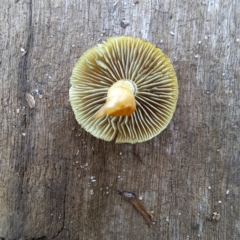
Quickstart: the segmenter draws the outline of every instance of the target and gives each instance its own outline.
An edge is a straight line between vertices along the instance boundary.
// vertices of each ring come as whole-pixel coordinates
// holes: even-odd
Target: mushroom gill
[[[77,120],[82,127],[96,137],[108,141],[116,139],[117,144],[125,142],[131,143],[144,142],[154,137],[167,127],[172,117],[175,110],[178,96],[178,87],[176,75],[170,60],[162,53],[162,51],[151,44],[140,39],[122,36],[124,37],[118,37],[108,38],[106,42],[99,44],[95,47],[88,50],[82,55],[73,70],[71,78],[70,101]]]

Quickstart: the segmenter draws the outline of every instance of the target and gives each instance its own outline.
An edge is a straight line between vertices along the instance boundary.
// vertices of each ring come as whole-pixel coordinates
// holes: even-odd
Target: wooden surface
[[[240,5],[238,0],[188,1],[169,0],[165,1],[130,1],[44,0],[40,1],[30,0],[0,0],[1,58],[1,125],[0,148],[0,239],[10,240],[41,239],[164,239],[198,239],[231,240],[240,239],[240,105]],[[109,143],[95,138],[83,130],[76,122],[68,100],[69,80],[73,66],[84,51],[110,36],[125,35],[142,38],[156,45],[170,58],[177,73],[179,84],[179,100],[174,117],[167,129],[155,138],[145,143],[133,145]],[[133,206],[119,195],[116,190],[124,190],[131,191],[142,197],[142,202],[153,214],[156,219],[155,229],[151,229]],[[35,98],[36,108],[30,108],[24,96],[28,92]],[[208,221],[216,210],[221,216],[220,221]],[[96,182],[90,180],[93,175]]]

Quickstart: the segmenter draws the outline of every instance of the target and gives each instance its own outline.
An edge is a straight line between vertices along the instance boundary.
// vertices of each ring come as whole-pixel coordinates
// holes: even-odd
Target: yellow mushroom
[[[108,141],[115,139],[117,143],[126,142],[132,143],[141,142],[151,139],[167,127],[172,117],[175,110],[178,96],[178,87],[176,75],[170,60],[157,48],[153,45],[140,39],[122,36],[124,37],[117,37],[109,38],[104,42],[86,51],[80,58],[73,70],[71,78],[71,87],[69,92],[70,102],[76,118],[83,128],[98,138]]]

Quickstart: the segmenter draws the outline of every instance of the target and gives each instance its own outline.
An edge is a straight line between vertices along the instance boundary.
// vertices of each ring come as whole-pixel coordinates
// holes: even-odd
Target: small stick
[[[118,193],[124,197],[124,199],[125,199],[131,203],[142,215],[151,228],[153,227],[154,218],[153,216],[141,202],[138,198],[136,194],[132,192],[122,191],[119,190]]]

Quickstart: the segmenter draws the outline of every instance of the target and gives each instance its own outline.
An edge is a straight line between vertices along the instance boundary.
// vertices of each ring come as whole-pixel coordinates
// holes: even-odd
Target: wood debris
[[[154,218],[150,211],[147,210],[147,209],[141,202],[135,193],[131,192],[123,191],[119,191],[117,192],[125,198],[123,199],[125,199],[131,203],[141,214],[145,219],[149,226],[152,228],[155,220],[154,219]]]
[[[212,220],[219,221],[221,216],[219,212],[213,212],[211,219]]]
[[[20,51],[23,53],[20,55],[24,56],[28,53],[27,52],[22,46],[20,49]]]
[[[26,96],[26,100],[28,104],[31,109],[34,108],[35,108],[35,100],[33,96],[31,94],[27,93],[26,92],[25,98]]]
[[[116,6],[118,4],[119,0],[118,0],[114,2],[113,6]]]
[[[131,24],[128,23],[124,20],[123,19],[120,23],[120,26],[123,28],[125,28]]]
[[[21,56],[25,56],[27,53],[26,49],[22,54]]]

